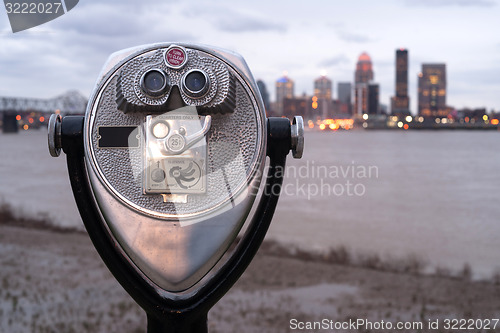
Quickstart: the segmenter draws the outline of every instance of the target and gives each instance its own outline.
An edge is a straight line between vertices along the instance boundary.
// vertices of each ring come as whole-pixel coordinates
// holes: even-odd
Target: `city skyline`
[[[11,32],[5,11],[0,11],[0,39],[3,47],[0,53],[0,96],[53,97],[69,89],[76,89],[86,95],[90,94],[99,72],[107,57],[115,51],[129,47],[153,42],[174,41],[194,42],[217,46],[238,52],[245,58],[256,80],[261,79],[269,88],[286,69],[295,82],[295,94],[313,94],[313,80],[325,71],[334,84],[353,81],[353,71],[358,56],[365,51],[370,54],[380,91],[380,102],[388,106],[395,90],[394,69],[394,49],[403,48],[410,50],[408,69],[410,108],[415,115],[417,108],[417,76],[423,63],[447,63],[448,103],[456,108],[477,107],[500,110],[500,81],[496,75],[500,70],[500,39],[491,25],[498,17],[499,3],[489,0],[390,0],[375,2],[366,0],[325,2],[314,0],[308,2],[288,1],[240,3],[236,5],[226,0],[219,0],[209,3],[187,1],[171,3],[124,1],[84,2],[66,15],[39,27],[15,34]],[[269,89],[271,99],[276,100],[274,89]]]

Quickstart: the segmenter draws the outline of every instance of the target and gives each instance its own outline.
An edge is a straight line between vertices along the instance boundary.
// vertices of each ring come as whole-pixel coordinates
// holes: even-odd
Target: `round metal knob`
[[[151,174],[151,177],[153,181],[158,183],[164,181],[166,177],[165,171],[163,169],[157,168],[158,169],[154,169]]]
[[[291,142],[292,156],[297,159],[299,159],[302,157],[304,148],[304,124],[302,116],[294,116],[291,127]]]
[[[58,114],[51,114],[48,125],[48,144],[49,152],[52,157],[57,157],[60,155],[62,146],[61,139],[61,131],[62,117]]]

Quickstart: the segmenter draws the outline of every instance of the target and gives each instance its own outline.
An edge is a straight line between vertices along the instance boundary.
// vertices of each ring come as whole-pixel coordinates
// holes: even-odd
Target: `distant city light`
[[[412,116],[406,116],[405,120],[407,121],[405,122],[409,122],[408,123],[412,121],[413,120]]]
[[[45,120],[45,119],[42,115],[39,119],[40,122],[44,122]]]
[[[312,99],[312,107],[313,109],[317,109],[318,107],[318,98],[317,96],[313,96]]]
[[[316,123],[320,130],[325,130],[327,129],[335,131],[343,129],[344,130],[348,130],[352,128],[353,128],[354,123],[354,119],[350,118],[343,118],[335,119],[329,118],[327,119],[319,120],[318,119]],[[309,127],[312,128],[314,127],[314,123],[311,121],[307,123],[309,123]]]
[[[403,128],[406,130],[410,127],[409,126],[408,124],[404,124]]]
[[[17,115],[16,118],[17,121],[20,121],[21,119],[21,115]]]
[[[402,128],[404,124],[403,123],[402,121],[399,121],[397,124],[399,128]]]
[[[363,114],[362,118],[365,120],[368,120],[369,116],[368,114]]]
[[[26,123],[23,127],[24,130],[28,130],[29,128],[29,127]]]

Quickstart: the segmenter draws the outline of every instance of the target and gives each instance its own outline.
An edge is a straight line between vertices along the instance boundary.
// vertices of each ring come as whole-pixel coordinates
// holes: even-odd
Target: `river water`
[[[302,160],[288,159],[287,175],[279,205],[267,237],[289,244],[322,250],[342,245],[356,253],[376,253],[382,256],[401,257],[416,255],[432,267],[446,267],[457,270],[469,262],[476,277],[486,277],[500,268],[500,175],[500,154],[497,147],[500,140],[500,132],[466,131],[358,131],[344,132],[306,132],[305,151]],[[64,154],[59,158],[50,158],[47,147],[46,132],[42,129],[12,134],[0,134],[0,200],[11,205],[19,215],[45,215],[57,225],[83,228],[71,192],[66,169]]]

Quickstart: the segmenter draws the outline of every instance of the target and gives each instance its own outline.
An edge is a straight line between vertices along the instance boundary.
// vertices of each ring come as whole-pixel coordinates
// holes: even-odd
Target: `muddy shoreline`
[[[500,285],[491,281],[473,281],[464,277],[432,276],[405,272],[387,271],[336,263],[310,255],[285,253],[274,242],[266,242],[242,277],[230,291],[209,313],[210,332],[292,332],[291,320],[305,323],[324,320],[343,321],[355,318],[364,318],[374,321],[427,321],[431,319],[460,318],[500,318]],[[32,228],[29,222],[18,224],[4,221],[0,226],[0,287],[0,332],[145,332],[145,315],[113,278],[100,259],[86,234],[82,232],[56,229]]]

